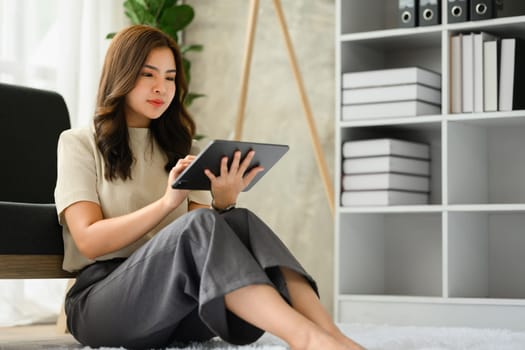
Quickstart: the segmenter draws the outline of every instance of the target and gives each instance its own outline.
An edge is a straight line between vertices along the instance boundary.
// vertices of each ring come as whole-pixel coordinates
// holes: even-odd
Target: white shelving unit
[[[525,17],[508,11],[493,19],[447,24],[447,0],[442,0],[442,24],[427,27],[397,28],[397,0],[336,0],[336,153],[335,278],[335,315],[338,323],[350,322],[407,325],[490,327],[525,330],[525,111],[458,114],[449,114],[449,53],[450,37],[458,33],[485,31],[501,37],[525,37]],[[340,203],[342,142],[370,138],[390,137],[428,143],[431,147],[431,183],[430,204],[421,206],[342,207]],[[419,66],[442,73],[442,111],[441,115],[347,121],[341,121],[341,73],[410,66]]]

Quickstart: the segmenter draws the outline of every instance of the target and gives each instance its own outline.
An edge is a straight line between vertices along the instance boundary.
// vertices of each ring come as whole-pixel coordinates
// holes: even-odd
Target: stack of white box
[[[343,160],[342,166],[341,195],[341,206],[397,205],[423,205],[429,203],[430,181],[430,147],[426,144],[385,138],[343,142],[342,150]]]
[[[417,67],[401,68],[344,73],[342,77],[342,101],[341,120],[350,120],[378,118],[409,117],[421,115],[436,115],[441,113],[441,74]]]

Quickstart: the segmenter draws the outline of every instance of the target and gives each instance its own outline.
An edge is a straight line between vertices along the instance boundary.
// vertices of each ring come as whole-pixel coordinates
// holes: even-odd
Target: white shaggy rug
[[[425,327],[400,327],[369,325],[342,325],[344,332],[369,350],[525,350],[525,332],[514,332],[509,330],[497,329],[449,328]],[[249,350],[253,349],[264,350],[283,350],[288,348],[282,341],[266,333],[257,343],[249,346],[231,346],[219,340],[213,340],[206,343],[184,348],[184,350],[199,350],[203,349],[226,350]],[[82,350],[90,350],[89,347]],[[107,348],[99,350],[110,350]]]
[[[500,329],[447,328],[427,327],[402,327],[367,325],[342,325],[342,330],[349,336],[369,350],[525,350],[525,332],[516,332]],[[166,350],[282,350],[289,349],[283,342],[271,335],[265,334],[259,341],[249,346],[233,346],[217,339],[204,343],[182,348],[171,348]],[[70,335],[59,339],[39,341],[31,341],[11,343],[0,343],[0,350],[39,350],[43,349],[64,350],[95,350],[78,344]],[[97,350],[116,350],[116,348],[100,348]]]
[[[509,330],[497,329],[451,328],[429,327],[403,327],[360,325],[346,325],[341,327],[345,333],[349,335],[355,340],[370,350],[475,350],[525,350],[525,332],[514,332]]]

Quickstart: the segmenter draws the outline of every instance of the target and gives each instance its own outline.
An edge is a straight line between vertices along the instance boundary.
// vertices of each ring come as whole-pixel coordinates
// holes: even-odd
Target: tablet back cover
[[[241,161],[250,150],[255,150],[255,155],[248,168],[249,170],[256,166],[260,165],[265,169],[258,173],[253,180],[243,191],[247,191],[253,187],[270,169],[288,150],[289,146],[285,145],[225,140],[213,140],[199,153],[193,163],[179,175],[172,185],[174,189],[210,190],[210,182],[204,171],[206,168],[213,172],[217,177],[220,173],[220,163],[223,156],[227,156],[229,159],[228,167],[230,165],[235,151],[240,149],[241,153]]]

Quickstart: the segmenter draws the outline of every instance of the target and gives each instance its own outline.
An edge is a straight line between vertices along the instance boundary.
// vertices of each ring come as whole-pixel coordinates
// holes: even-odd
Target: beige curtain
[[[105,39],[106,34],[123,28],[126,24],[121,0],[0,0],[0,81],[8,83],[56,91],[64,97],[69,110],[73,127],[87,125],[92,117],[101,66],[109,41]],[[50,321],[55,319],[60,309],[67,281],[63,280],[0,280],[0,327]]]

